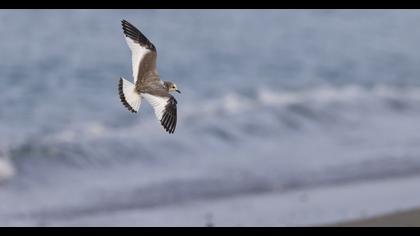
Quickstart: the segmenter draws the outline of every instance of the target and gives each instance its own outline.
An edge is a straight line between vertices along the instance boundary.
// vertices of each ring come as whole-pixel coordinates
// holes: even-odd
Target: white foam
[[[96,136],[100,136],[104,134],[106,131],[106,127],[102,126],[104,125],[100,123],[93,123],[89,125],[91,126],[86,127],[89,134],[96,137]]]
[[[223,107],[226,111],[231,112],[235,112],[252,107],[256,104],[253,103],[248,99],[232,93],[233,94],[227,94],[223,99]]]
[[[370,96],[371,92],[364,88],[360,86],[349,85],[351,86],[344,86],[346,87],[337,88],[330,86],[320,86],[312,88],[295,91],[274,91],[270,89],[264,88],[260,88],[258,91],[258,99],[262,104],[271,105],[285,105],[302,102],[309,101],[321,103],[336,102],[350,102],[356,100],[364,99]]]
[[[391,85],[376,85],[369,88],[362,85],[347,85],[343,86],[323,85],[320,85],[309,88],[305,88],[293,90],[277,89],[262,87],[256,88],[256,97],[245,96],[235,92],[228,93],[214,99],[191,101],[182,104],[183,111],[179,115],[184,117],[205,116],[209,117],[213,115],[222,113],[233,114],[250,111],[264,109],[268,107],[277,108],[297,104],[301,104],[309,106],[315,109],[320,109],[327,108],[331,105],[337,105],[343,107],[351,107],[365,113],[366,107],[373,107],[378,109],[389,108],[383,106],[383,102],[388,99],[392,99],[406,103],[416,103],[420,101],[420,87],[403,88]],[[200,113],[197,113],[197,107],[200,107]]]
[[[0,182],[1,182],[8,179],[12,178],[15,174],[15,170],[11,163],[9,159],[5,158],[0,158]]]

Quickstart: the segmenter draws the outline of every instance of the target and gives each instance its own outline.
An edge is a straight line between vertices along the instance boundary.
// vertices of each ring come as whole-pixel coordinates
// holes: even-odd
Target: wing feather
[[[177,121],[177,102],[174,97],[170,95],[167,97],[161,97],[145,93],[141,95],[152,105],[156,118],[160,121],[165,130],[170,133],[174,133],[176,127]]]
[[[134,80],[135,85],[138,79],[144,75],[139,75],[139,71],[146,72],[149,70],[153,70],[156,69],[151,67],[149,62],[149,68],[144,68],[140,71],[140,67],[142,64],[142,60],[145,58],[146,54],[151,53],[155,54],[152,60],[156,60],[156,48],[138,29],[126,20],[122,20],[123,33],[124,33],[126,41],[131,51],[132,57],[132,73]],[[151,64],[155,66],[155,63]]]

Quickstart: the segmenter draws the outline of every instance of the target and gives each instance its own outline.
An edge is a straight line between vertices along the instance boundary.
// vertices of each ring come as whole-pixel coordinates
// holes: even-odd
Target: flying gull
[[[138,112],[143,98],[147,100],[152,105],[156,117],[167,132],[174,133],[177,121],[177,100],[169,93],[175,91],[180,93],[175,83],[161,80],[156,67],[157,52],[155,46],[134,26],[125,20],[122,20],[122,26],[124,34],[132,55],[132,73],[134,80],[134,84],[123,78],[119,78],[118,90],[121,101],[128,110],[134,113]]]

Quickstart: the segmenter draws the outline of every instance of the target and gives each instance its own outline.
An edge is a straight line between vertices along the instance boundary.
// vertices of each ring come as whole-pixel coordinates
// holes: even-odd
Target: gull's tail
[[[134,113],[138,112],[141,102],[141,97],[139,93],[135,90],[135,85],[132,83],[128,81],[123,78],[120,78],[119,81],[118,88],[120,99],[124,106],[128,108],[128,110]]]

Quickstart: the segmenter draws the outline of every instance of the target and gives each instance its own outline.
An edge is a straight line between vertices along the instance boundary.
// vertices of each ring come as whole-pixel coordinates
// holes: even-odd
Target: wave
[[[394,153],[394,149],[405,149],[410,156],[420,153],[416,146],[420,137],[413,129],[417,124],[420,114],[420,87],[401,87],[385,85],[366,87],[355,85],[336,87],[324,85],[311,88],[292,90],[274,90],[267,88],[259,88],[249,94],[230,93],[213,99],[186,101],[180,107],[177,130],[174,135],[163,135],[153,114],[143,115],[140,121],[118,126],[113,126],[97,120],[71,123],[63,129],[28,136],[24,141],[8,148],[8,153],[18,174],[33,174],[53,166],[63,166],[67,168],[84,168],[141,163],[145,166],[166,165],[184,161],[200,160],[204,163],[217,163],[227,158],[234,160],[242,157],[244,163],[252,163],[262,157],[274,158],[280,154],[296,156],[292,162],[295,167],[305,166],[313,155],[324,167],[337,161],[334,156],[354,155],[353,159],[344,159],[352,162],[343,164],[374,160],[381,156]],[[290,159],[280,159],[273,162],[275,166],[290,165]],[[368,155],[369,146],[378,148]],[[302,147],[307,150],[301,151]]]
[[[11,162],[8,158],[4,157],[0,157],[0,183],[10,179],[16,174],[15,169]]]

